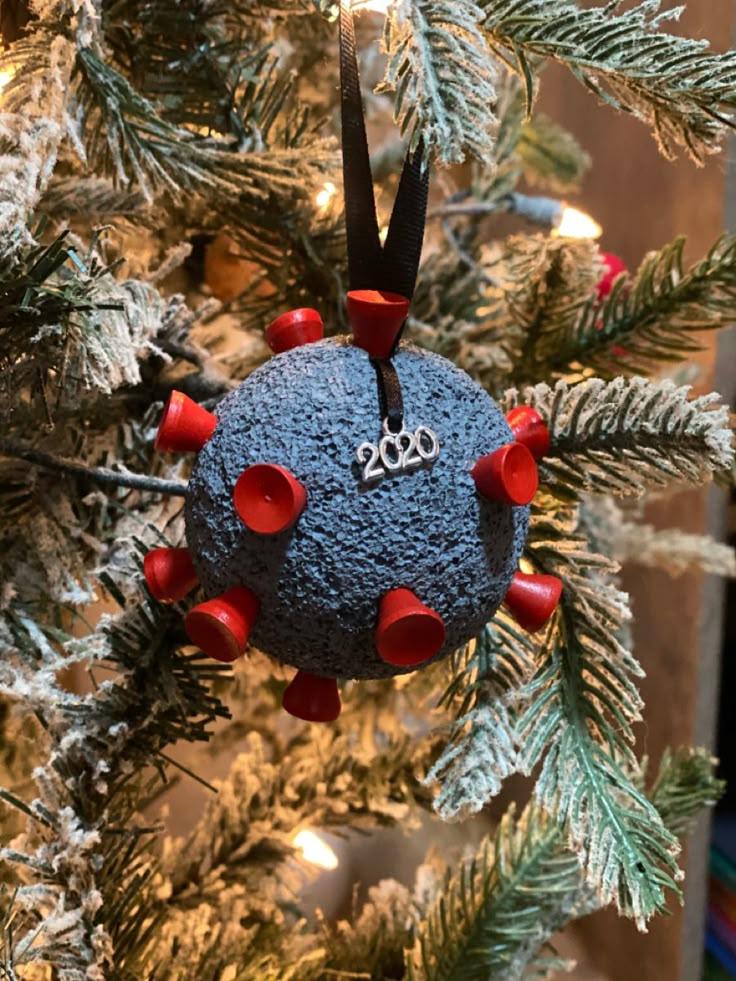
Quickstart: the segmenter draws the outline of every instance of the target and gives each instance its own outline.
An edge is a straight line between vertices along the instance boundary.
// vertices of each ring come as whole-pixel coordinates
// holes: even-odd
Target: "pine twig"
[[[443,0],[415,0],[411,5],[402,4],[387,22],[385,43],[388,59],[385,77],[379,91],[396,91],[396,117],[402,132],[410,131],[410,148],[415,149],[422,139],[426,151],[435,150],[444,163],[460,162],[467,151],[489,163],[493,154],[492,128],[495,122],[495,71],[479,26],[484,14],[474,0],[461,0],[450,3]]]
[[[656,383],[640,377],[621,378],[606,383],[594,378],[573,386],[559,380],[554,388],[541,384],[526,390],[521,400],[513,389],[507,394],[506,409],[523,400],[534,406],[541,414],[549,427],[552,439],[552,450],[539,469],[543,483],[558,498],[572,500],[584,493],[609,493],[619,496],[641,496],[646,490],[670,485],[701,484],[732,465],[734,450],[728,410],[714,393],[690,399],[688,386],[678,387],[668,380]]]
[[[663,21],[678,17],[681,7],[661,12],[661,0],[643,0],[621,13],[616,13],[617,2],[582,10],[580,4],[555,0],[520,0],[509,5],[508,0],[482,0],[489,46],[525,79],[528,105],[534,100],[534,57],[551,58],[567,66],[573,74],[603,101],[631,113],[649,124],[664,155],[672,158],[674,146],[682,146],[697,163],[718,148],[728,129],[733,127],[734,94],[733,77],[736,59],[735,53],[715,54],[704,41],[680,37],[661,31]]]
[[[54,456],[46,452],[23,446],[11,440],[0,440],[0,454],[22,460],[34,466],[82,477],[100,485],[117,486],[183,497],[187,491],[187,484],[180,481],[171,481],[160,478],[130,473],[123,473],[101,467],[90,467],[74,461]]]

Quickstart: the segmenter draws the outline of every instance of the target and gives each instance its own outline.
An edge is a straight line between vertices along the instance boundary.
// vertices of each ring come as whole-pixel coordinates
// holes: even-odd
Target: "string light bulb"
[[[323,187],[317,194],[315,198],[315,203],[320,212],[325,213],[330,205],[337,191],[336,185],[332,182],[329,181],[324,183]]]
[[[297,833],[293,839],[293,845],[300,850],[305,861],[320,868],[327,870],[335,870],[339,864],[338,857],[331,847],[320,837],[315,833],[306,829]]]
[[[15,69],[12,67],[9,67],[0,69],[0,92],[2,92],[7,85],[13,78],[15,74]]]
[[[565,204],[562,209],[559,220],[551,234],[561,237],[598,239],[602,234],[603,229],[590,215],[578,209]]]

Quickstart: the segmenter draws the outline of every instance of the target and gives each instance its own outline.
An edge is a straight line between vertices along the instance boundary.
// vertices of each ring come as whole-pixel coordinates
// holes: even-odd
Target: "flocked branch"
[[[645,490],[680,484],[698,484],[731,467],[734,451],[728,411],[715,393],[690,399],[688,386],[678,387],[670,381],[654,382],[636,377],[631,379],[619,378],[607,383],[595,378],[572,386],[560,380],[553,388],[543,383],[525,391],[522,398],[515,392],[508,394],[508,407],[521,401],[534,406],[544,418],[551,432],[552,449],[540,468],[542,482],[559,497],[576,497],[584,492],[641,495]]]
[[[661,12],[661,0],[641,0],[631,9],[616,13],[617,3],[585,8],[575,3],[552,0],[524,0],[510,5],[506,0],[482,0],[489,41],[495,51],[518,69],[527,80],[531,102],[534,57],[552,58],[568,66],[575,76],[603,100],[636,115],[651,127],[663,152],[670,157],[675,146],[682,146],[699,162],[705,154],[717,150],[732,122],[731,114],[736,104],[736,53],[721,54],[710,51],[708,42],[679,37],[662,31],[662,23],[679,16],[683,7]]]
[[[459,162],[468,151],[481,160],[488,160],[492,155],[495,95],[494,85],[495,71],[479,25],[483,15],[479,5],[471,0],[411,0],[402,0],[395,5],[386,27],[387,68],[381,91],[396,91],[396,117],[402,131],[410,133],[410,146],[415,147],[422,138],[426,152],[435,152],[444,163]]]

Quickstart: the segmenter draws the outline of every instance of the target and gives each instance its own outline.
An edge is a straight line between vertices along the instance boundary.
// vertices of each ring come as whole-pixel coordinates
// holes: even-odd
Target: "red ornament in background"
[[[621,258],[612,254],[601,252],[600,256],[603,262],[604,270],[603,276],[599,281],[597,287],[597,297],[599,302],[603,301],[610,293],[613,287],[615,281],[620,274],[627,272],[627,267]]]
[[[621,258],[613,254],[601,252],[600,256],[603,262],[604,268],[604,273],[597,286],[597,298],[599,303],[602,303],[609,295],[618,276],[628,271],[626,266]],[[612,347],[612,354],[617,357],[627,354],[625,348],[617,346]]]
[[[523,444],[531,453],[535,461],[539,461],[550,451],[550,436],[549,431],[540,414],[530,406],[518,406],[507,413],[506,418],[517,443]]]

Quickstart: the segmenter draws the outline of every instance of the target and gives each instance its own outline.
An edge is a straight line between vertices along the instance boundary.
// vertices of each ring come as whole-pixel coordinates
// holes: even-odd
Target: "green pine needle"
[[[606,376],[649,373],[662,363],[675,363],[686,360],[703,347],[697,335],[703,331],[717,329],[731,324],[736,297],[736,237],[724,236],[715,243],[706,256],[687,269],[684,261],[685,237],[679,237],[659,251],[650,253],[643,261],[635,276],[622,275],[602,304],[589,303],[575,324],[564,326],[557,335],[556,349],[547,353],[547,363],[552,375],[566,375],[579,363]]]
[[[730,468],[734,457],[733,440],[728,411],[715,394],[689,399],[689,387],[678,387],[670,381],[654,382],[636,377],[615,379],[607,383],[595,378],[572,386],[560,380],[553,389],[544,383],[526,391],[523,400],[540,411],[550,430],[553,446],[540,467],[540,476],[544,486],[561,499],[575,499],[586,493],[639,496],[649,489],[686,484],[699,484]],[[518,394],[513,392],[508,395],[507,406],[518,403]]]
[[[512,807],[503,818],[492,840],[482,842],[472,861],[449,873],[438,889],[436,899],[417,925],[415,945],[407,953],[407,977],[419,981],[519,981],[523,978],[546,975],[551,966],[545,954],[554,935],[573,920],[603,907],[605,899],[586,883],[577,855],[568,849],[564,829],[533,800],[517,819]],[[681,749],[665,755],[648,797],[650,804],[656,808],[669,834],[680,836],[687,833],[695,816],[716,802],[724,787],[714,776],[715,762],[704,750]]]
[[[504,0],[480,0],[485,13],[485,26],[492,49],[528,79],[533,76],[533,57],[553,58],[570,68],[575,76],[607,103],[630,112],[650,125],[664,154],[671,157],[675,146],[683,146],[696,161],[717,150],[732,122],[730,114],[736,106],[736,53],[716,54],[709,50],[707,42],[679,37],[659,30],[662,23],[679,15],[682,7],[660,13],[661,0],[642,0],[631,9],[616,14],[617,2],[598,7],[581,8],[575,3],[552,0],[524,0],[511,4]],[[527,83],[530,99],[533,85]]]
[[[495,72],[479,26],[483,16],[480,6],[471,0],[415,0],[407,7],[399,7],[386,22],[385,44],[389,61],[380,91],[396,92],[395,116],[403,133],[410,133],[410,146],[414,150],[423,139],[425,153],[435,152],[444,163],[460,162],[468,151],[481,160],[490,160],[493,148],[492,129],[495,122]]]

